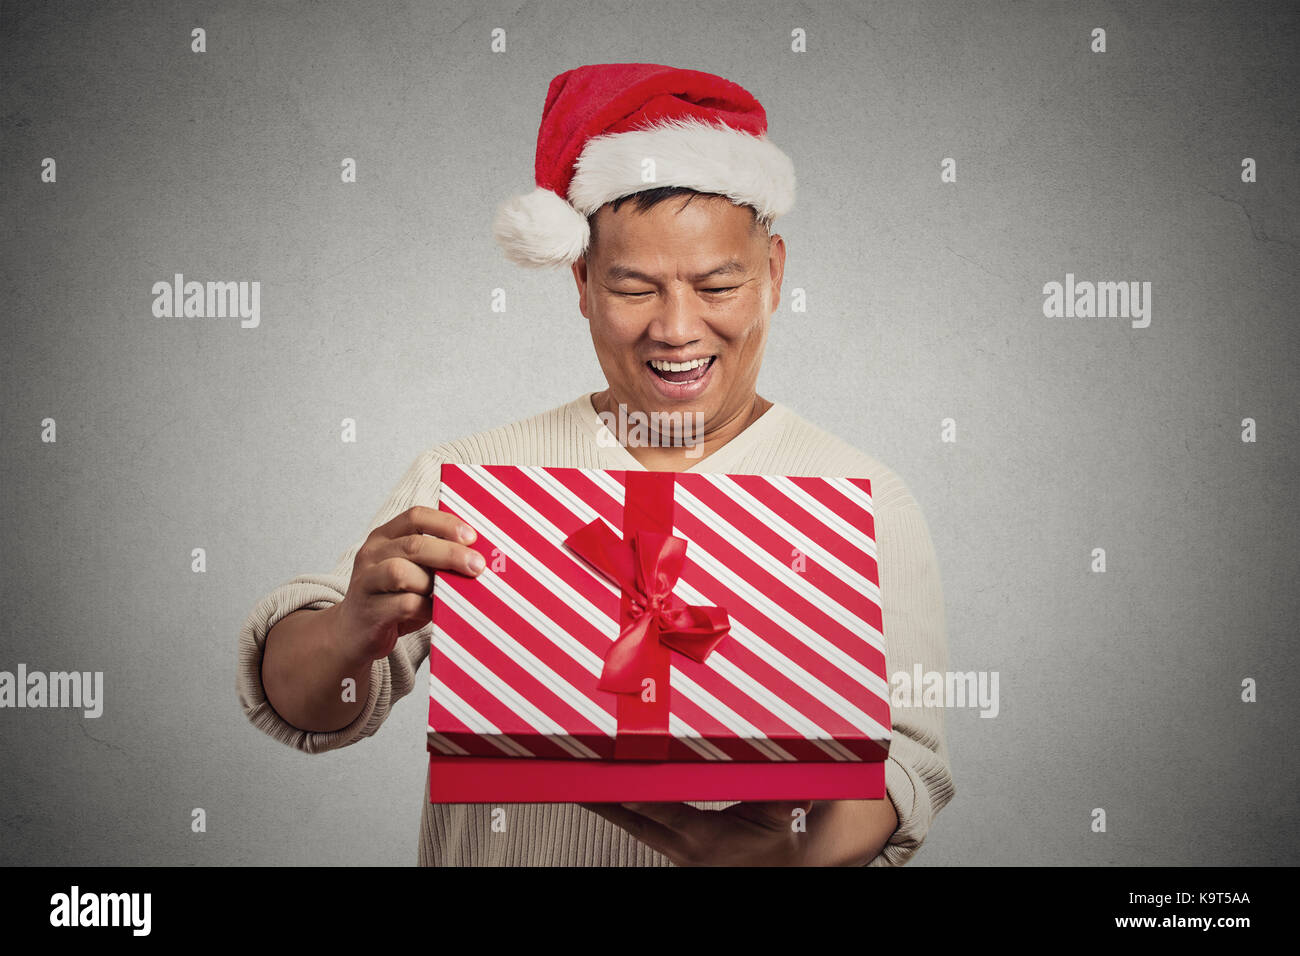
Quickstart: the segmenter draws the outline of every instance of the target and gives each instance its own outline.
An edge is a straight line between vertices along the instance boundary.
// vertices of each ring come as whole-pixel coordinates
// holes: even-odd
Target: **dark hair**
[[[684,195],[688,197],[683,206],[688,205],[695,196],[715,196],[732,200],[720,194],[704,192],[681,186],[661,186],[623,196],[608,203],[616,213],[625,202],[634,201],[638,212],[644,212],[664,201],[671,198]],[[771,222],[760,218],[755,207],[744,205],[753,214],[752,225],[754,230],[761,230],[765,233],[770,232]],[[594,246],[596,237],[595,212],[588,217],[590,237],[585,254]]]

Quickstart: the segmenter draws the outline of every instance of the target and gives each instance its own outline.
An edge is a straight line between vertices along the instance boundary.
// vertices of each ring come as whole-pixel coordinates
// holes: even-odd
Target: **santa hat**
[[[501,204],[492,228],[494,236],[512,262],[531,267],[570,265],[586,251],[589,239],[588,217],[609,201],[649,189],[675,185],[726,196],[734,203],[753,206],[759,219],[768,223],[794,206],[795,177],[791,160],[766,138],[766,113],[758,101],[741,86],[713,74],[653,64],[592,64],[559,74],[550,83],[539,128],[535,164],[535,190]],[[653,160],[654,181],[645,181],[646,160]]]

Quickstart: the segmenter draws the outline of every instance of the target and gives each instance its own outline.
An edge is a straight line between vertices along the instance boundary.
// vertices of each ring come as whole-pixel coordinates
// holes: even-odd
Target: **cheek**
[[[765,322],[765,314],[757,297],[741,309],[737,310],[733,327],[735,331],[732,340],[734,346],[745,351],[761,348],[764,336]]]
[[[605,362],[626,366],[635,364],[634,346],[636,341],[636,336],[617,323],[606,320],[599,325],[593,328],[593,339]]]
[[[605,315],[597,331],[597,337],[612,347],[624,349],[636,343],[642,331],[644,323],[637,320],[619,316],[615,310],[608,310]]]

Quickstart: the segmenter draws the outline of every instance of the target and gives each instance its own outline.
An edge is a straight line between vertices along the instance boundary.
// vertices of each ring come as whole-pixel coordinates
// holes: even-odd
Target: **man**
[[[275,738],[312,753],[350,744],[377,731],[394,703],[427,675],[433,572],[479,574],[473,531],[435,508],[442,462],[767,474],[837,475],[871,478],[878,541],[887,665],[891,670],[946,670],[945,622],[938,571],[925,520],[901,478],[881,464],[755,391],[769,324],[778,304],[787,248],[770,223],[793,205],[794,175],[788,159],[767,140],[764,110],[746,90],[715,75],[649,64],[600,64],[569,71],[552,80],[539,130],[535,191],[501,206],[494,233],[512,261],[531,266],[570,265],[607,388],[521,421],[435,446],[418,457],[371,523],[369,534],[344,554],[332,575],[303,575],[271,591],[257,604],[241,631],[238,693],[249,720]],[[505,832],[494,831],[489,805],[423,805],[420,864],[901,864],[917,850],[936,814],[954,795],[940,708],[895,708],[884,800],[787,803],[508,805]],[[626,446],[612,440],[608,420],[680,412],[681,432]],[[807,813],[802,831],[790,827],[796,806]],[[350,677],[356,695],[339,693]]]

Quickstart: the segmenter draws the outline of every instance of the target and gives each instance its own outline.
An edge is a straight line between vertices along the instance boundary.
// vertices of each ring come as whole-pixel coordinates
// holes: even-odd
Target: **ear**
[[[579,295],[579,308],[582,315],[586,318],[590,319],[587,303],[587,264],[585,253],[572,264],[571,268],[577,287]]]
[[[781,289],[786,258],[786,249],[783,238],[778,234],[774,234],[769,241],[769,270],[772,289],[772,311],[775,312],[779,308],[781,300]]]

